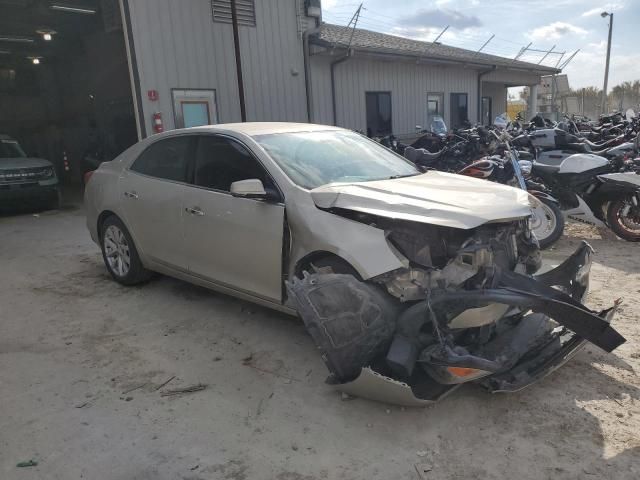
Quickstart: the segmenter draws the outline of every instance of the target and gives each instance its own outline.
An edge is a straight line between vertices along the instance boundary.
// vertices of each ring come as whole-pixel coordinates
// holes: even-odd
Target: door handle
[[[203,216],[206,214],[198,207],[186,207],[185,210],[189,213],[193,215],[199,216]]]
[[[126,197],[134,199],[138,199],[138,194],[134,191],[131,192],[125,191],[124,194]]]

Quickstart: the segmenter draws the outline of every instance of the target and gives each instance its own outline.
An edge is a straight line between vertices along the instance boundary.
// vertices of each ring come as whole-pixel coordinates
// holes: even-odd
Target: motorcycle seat
[[[566,148],[569,150],[575,151],[579,153],[592,153],[592,151],[590,147],[591,146],[586,143],[569,143]]]
[[[614,137],[614,138],[606,140],[600,143],[595,143],[585,139],[585,144],[588,145],[591,149],[602,150],[615,145],[618,141],[618,137]]]
[[[552,175],[556,174],[560,170],[560,166],[548,165],[538,163],[534,163],[532,167],[532,173],[536,174],[547,175]]]
[[[442,150],[438,152],[432,153],[425,149],[417,149],[409,146],[405,148],[404,154],[405,158],[406,158],[414,163],[422,163],[420,164],[430,163],[438,159],[442,154]]]

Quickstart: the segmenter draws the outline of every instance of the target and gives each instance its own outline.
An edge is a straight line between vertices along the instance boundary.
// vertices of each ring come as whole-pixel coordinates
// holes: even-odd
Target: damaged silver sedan
[[[101,246],[106,267],[115,280],[126,285],[141,283],[156,271],[301,316],[330,372],[328,382],[347,393],[404,405],[419,405],[438,400],[463,383],[477,382],[494,391],[518,391],[563,364],[588,341],[609,352],[625,341],[609,324],[616,307],[595,313],[582,303],[588,287],[592,250],[586,243],[557,268],[538,275],[541,263],[538,245],[529,228],[530,200],[525,191],[468,177],[417,169],[413,164],[359,134],[335,127],[285,123],[242,123],[176,130],[145,139],[93,173],[85,191],[87,225],[95,242]]]

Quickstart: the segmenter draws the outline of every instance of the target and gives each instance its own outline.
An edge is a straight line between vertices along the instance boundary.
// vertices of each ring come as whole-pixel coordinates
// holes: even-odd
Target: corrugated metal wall
[[[240,122],[240,116],[232,28],[230,24],[212,22],[211,0],[129,0],[132,32],[140,80],[144,120],[147,132],[151,132],[151,114],[156,111],[162,111],[165,129],[174,128],[171,89],[216,89],[219,122]],[[240,26],[239,31],[248,120],[306,121],[306,104],[301,33],[301,0],[256,1],[256,27]],[[147,90],[158,90],[160,100],[152,102],[147,97]]]
[[[477,119],[477,71],[473,70],[439,65],[430,65],[396,61],[392,62],[359,58],[356,56],[336,66],[336,89],[337,125],[366,132],[366,120],[365,91],[391,91],[392,106],[392,127],[395,134],[413,134],[417,125],[427,125],[427,92],[443,92],[445,101],[444,110],[446,123],[450,126],[450,93],[467,93],[469,119],[474,124]],[[331,86],[329,65],[332,59],[326,56],[314,55],[311,59],[311,65],[314,123],[332,124]]]

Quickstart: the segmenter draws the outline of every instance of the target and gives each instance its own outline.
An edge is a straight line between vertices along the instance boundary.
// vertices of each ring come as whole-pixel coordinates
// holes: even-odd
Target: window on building
[[[173,89],[172,92],[174,111],[174,117],[176,128],[185,128],[218,123],[217,113],[216,96],[215,90],[207,90],[197,89],[193,90],[177,89]]]
[[[366,110],[367,132],[367,136],[371,137],[388,135],[392,133],[392,121],[391,96],[391,92],[366,92]]]
[[[253,156],[248,152],[246,148],[237,142],[227,138],[213,135],[204,135],[199,137],[196,158],[194,183],[198,186],[228,192],[232,183],[237,181],[251,179],[260,179],[265,187],[274,187],[265,170]]]
[[[434,125],[434,120],[438,120],[436,117],[444,118],[444,93],[427,93],[427,124],[424,128],[431,131],[435,131],[440,122],[435,122],[438,125]]]
[[[483,96],[481,100],[481,123],[486,126],[492,125],[492,98],[488,96]]]
[[[156,142],[149,146],[135,161],[130,170],[146,175],[162,179],[180,182],[187,182],[187,170],[188,166],[189,152],[193,136],[177,136]]]
[[[452,128],[459,128],[466,124],[469,120],[468,115],[468,93],[451,93],[451,99],[450,103],[451,113],[450,120]]]
[[[237,21],[239,25],[252,26],[256,27],[255,10],[254,0],[235,0],[236,8]],[[231,0],[212,0],[213,22],[232,23],[231,4]]]

